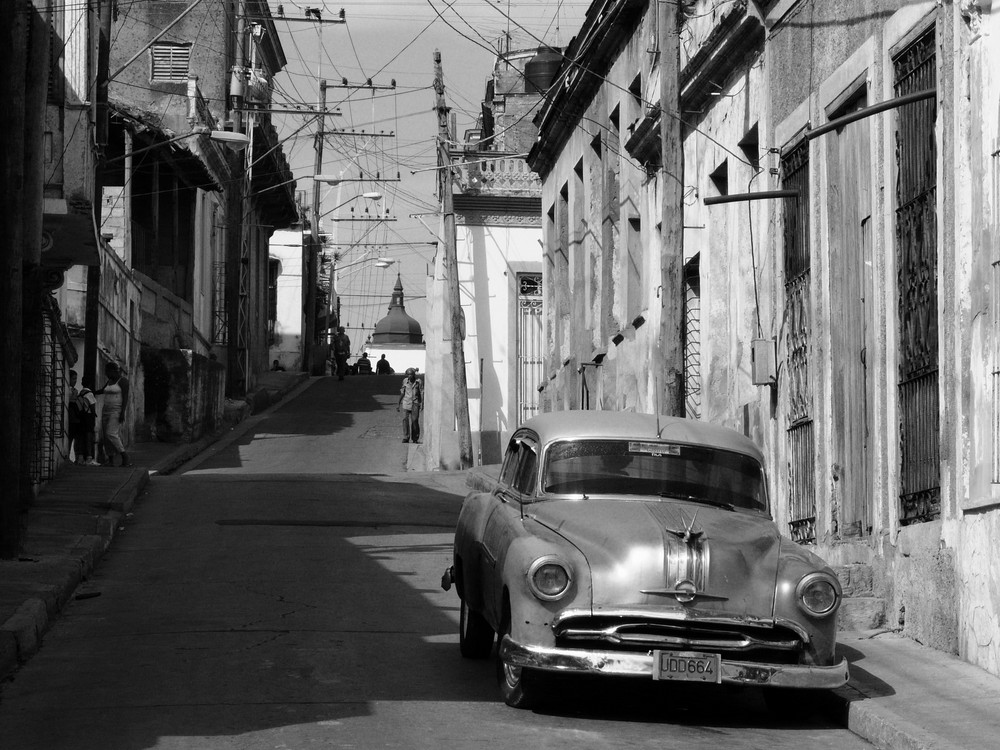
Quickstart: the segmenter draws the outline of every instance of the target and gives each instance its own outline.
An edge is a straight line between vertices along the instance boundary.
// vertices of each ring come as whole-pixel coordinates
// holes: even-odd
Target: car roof
[[[656,440],[699,445],[742,453],[753,457],[763,464],[763,455],[756,443],[735,430],[698,420],[674,417],[626,412],[591,410],[566,410],[540,414],[526,421],[523,427],[534,431],[543,446],[558,439],[595,439],[604,438],[615,439]]]

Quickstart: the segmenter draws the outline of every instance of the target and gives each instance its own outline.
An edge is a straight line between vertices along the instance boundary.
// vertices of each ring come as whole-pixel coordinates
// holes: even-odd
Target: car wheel
[[[460,599],[460,616],[459,643],[462,656],[466,658],[477,659],[487,658],[491,654],[494,637],[494,633],[488,622],[480,613],[469,608],[465,600]]]
[[[521,709],[529,709],[538,704],[538,685],[540,677],[537,671],[506,663],[499,655],[499,644],[504,636],[510,632],[509,617],[507,617],[503,628],[498,638],[497,671],[497,678],[504,702],[511,707]]]

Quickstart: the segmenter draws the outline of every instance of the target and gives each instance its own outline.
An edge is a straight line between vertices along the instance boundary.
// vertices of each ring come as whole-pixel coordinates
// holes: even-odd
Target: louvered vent
[[[191,48],[190,44],[156,44],[151,47],[151,82],[184,82],[188,81]]]

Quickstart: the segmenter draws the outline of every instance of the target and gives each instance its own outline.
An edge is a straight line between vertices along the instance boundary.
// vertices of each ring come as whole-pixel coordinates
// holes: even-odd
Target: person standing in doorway
[[[400,399],[396,411],[404,411],[403,424],[403,443],[411,442],[418,443],[420,435],[419,418],[422,405],[422,384],[416,377],[416,370],[412,368],[407,368],[400,393]]]
[[[105,396],[102,409],[102,439],[107,457],[107,464],[113,466],[114,457],[116,453],[121,456],[121,467],[131,466],[121,436],[121,423],[127,408],[129,396],[129,382],[121,373],[120,368],[117,363],[111,362],[106,367],[107,383],[94,393]]]

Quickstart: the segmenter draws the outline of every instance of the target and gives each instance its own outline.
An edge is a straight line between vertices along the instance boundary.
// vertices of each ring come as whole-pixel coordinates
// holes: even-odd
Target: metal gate
[[[72,349],[62,323],[59,310],[55,302],[48,294],[43,297],[43,318],[40,365],[33,408],[33,441],[30,468],[30,482],[36,485],[52,478],[57,467],[57,455],[65,456],[65,421],[67,398],[69,387],[65,369],[66,353]]]
[[[543,382],[543,337],[544,333],[542,311],[542,274],[518,274],[517,278],[516,325],[517,390],[516,395],[517,427],[539,412],[538,386]]]
[[[936,184],[936,149],[935,126],[937,97],[919,101],[900,107],[897,118],[896,147],[897,184],[896,189],[896,247],[899,327],[898,366],[899,441],[901,461],[900,520],[902,524],[931,520],[940,514],[940,437],[939,430]],[[933,89],[936,85],[935,32],[932,27],[893,58],[895,96]]]
[[[700,280],[700,253],[686,263],[684,267],[683,357],[684,383],[684,416],[693,419],[699,419],[701,415],[701,315]]]
[[[802,141],[783,156],[781,164],[783,189],[798,190],[798,197],[784,199],[784,234],[783,238],[785,282],[788,402],[787,412],[789,529],[792,539],[798,542],[814,542],[816,538],[815,454],[812,408],[813,395],[810,374],[811,314],[811,265],[809,245],[809,147],[807,141]]]

